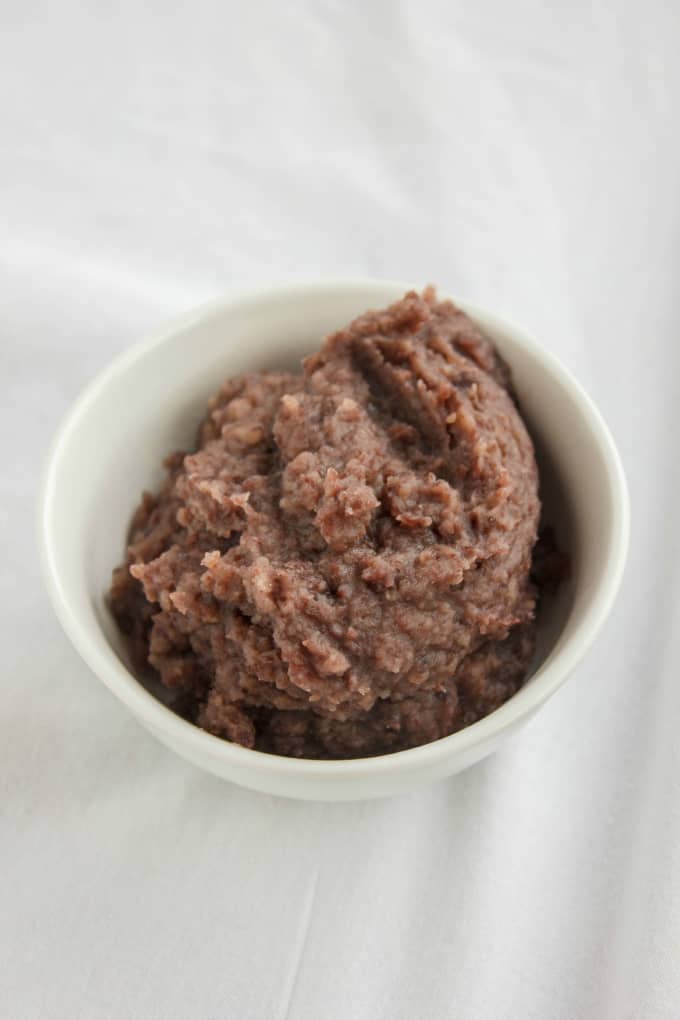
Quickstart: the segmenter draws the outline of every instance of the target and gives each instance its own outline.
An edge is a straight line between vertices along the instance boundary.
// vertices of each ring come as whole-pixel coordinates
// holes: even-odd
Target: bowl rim
[[[562,388],[585,422],[591,440],[597,444],[605,464],[613,508],[609,542],[603,569],[581,618],[555,659],[538,669],[531,680],[499,708],[473,724],[443,738],[412,748],[369,757],[326,760],[285,757],[242,747],[207,732],[179,716],[151,694],[121,662],[100,627],[93,628],[79,617],[62,579],[55,554],[54,520],[60,469],[70,443],[90,408],[112,381],[178,333],[236,307],[290,297],[318,296],[322,292],[349,293],[374,292],[378,287],[405,292],[416,286],[391,279],[361,278],[326,278],[236,290],[175,317],[120,353],[84,387],[59,424],[47,455],[38,502],[38,540],[43,575],[54,611],[72,644],[100,680],[138,717],[158,735],[204,758],[220,760],[236,769],[311,779],[341,780],[393,771],[410,771],[428,768],[493,740],[531,714],[557,690],[589,650],[610,611],[620,586],[628,551],[630,531],[630,511],[628,489],[620,456],[604,419],[588,394],[567,368],[524,329],[472,302],[451,298],[470,315],[507,334]]]

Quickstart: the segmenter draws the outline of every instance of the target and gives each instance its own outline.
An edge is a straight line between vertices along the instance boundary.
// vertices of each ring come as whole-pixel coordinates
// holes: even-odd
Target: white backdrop
[[[680,8],[670,0],[646,2],[386,2],[44,3],[0,1],[0,529],[2,536],[0,746],[0,1013],[11,1020],[146,1018],[150,1020],[459,1020],[672,1020],[680,1015],[680,595],[678,452],[680,213]],[[50,611],[38,572],[33,523],[39,472],[55,425],[80,388],[110,358],[160,321],[226,290],[248,284],[337,274],[426,279],[514,318],[534,332],[574,370],[600,404],[621,447],[633,500],[633,541],[623,592],[604,634],[575,677],[506,750],[462,776],[407,797],[362,805],[306,805],[250,794],[197,772],[143,733],[76,657]]]

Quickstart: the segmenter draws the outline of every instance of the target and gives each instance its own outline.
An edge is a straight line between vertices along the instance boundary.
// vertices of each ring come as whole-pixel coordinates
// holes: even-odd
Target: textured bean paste
[[[319,351],[304,360],[300,374],[269,372],[229,378],[211,400],[193,453],[174,453],[166,460],[167,478],[158,495],[145,494],[131,524],[127,560],[113,574],[110,606],[129,640],[136,669],[155,671],[163,685],[176,693],[177,710],[209,732],[249,748],[300,758],[346,758],[390,752],[433,741],[486,716],[519,690],[533,652],[537,589],[530,575],[540,512],[535,451],[513,397],[509,370],[486,337],[463,312],[430,289],[410,294],[383,311],[370,311],[325,339]]]

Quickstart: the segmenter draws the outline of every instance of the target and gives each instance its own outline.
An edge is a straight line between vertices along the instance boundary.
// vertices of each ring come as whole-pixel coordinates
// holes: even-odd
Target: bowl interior
[[[65,625],[70,633],[87,631],[91,651],[95,646],[101,662],[114,655],[127,666],[127,651],[105,603],[112,569],[124,556],[126,527],[144,489],[155,490],[162,478],[161,460],[173,449],[190,449],[208,398],[228,376],[251,370],[296,366],[301,356],[317,348],[321,337],[370,307],[378,307],[400,296],[406,288],[401,284],[366,282],[291,288],[229,300],[181,321],[174,327],[126,353],[89,387],[73,410],[59,436],[48,472],[44,508],[45,543]],[[555,528],[561,548],[572,556],[572,578],[542,604],[537,653],[531,678],[515,698],[530,699],[532,688],[557,656],[577,640],[579,629],[602,593],[603,578],[620,535],[612,532],[617,490],[606,448],[597,437],[597,414],[582,393],[545,352],[510,326],[480,310],[463,304],[511,364],[523,414],[536,441],[540,464],[545,517]]]

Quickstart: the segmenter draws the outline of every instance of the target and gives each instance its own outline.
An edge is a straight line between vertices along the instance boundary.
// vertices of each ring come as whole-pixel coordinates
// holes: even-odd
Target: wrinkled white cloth
[[[18,1020],[141,1018],[148,1020],[547,1020],[672,1020],[680,1015],[680,615],[678,412],[680,401],[678,282],[680,270],[680,7],[669,2],[426,2],[156,3],[25,2],[0,9],[0,486],[2,665],[0,712],[0,1013]],[[252,794],[204,775],[154,742],[90,673],[64,638],[43,593],[33,520],[40,470],[56,424],[83,384],[122,349],[166,318],[232,287],[330,275],[372,275],[435,283],[523,323],[574,370],[600,405],[620,445],[632,493],[633,541],[622,593],[599,643],[568,684],[505,749],[468,773],[406,797],[363,804],[303,804]]]

